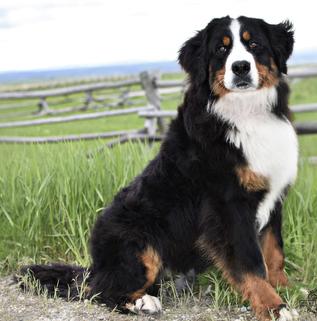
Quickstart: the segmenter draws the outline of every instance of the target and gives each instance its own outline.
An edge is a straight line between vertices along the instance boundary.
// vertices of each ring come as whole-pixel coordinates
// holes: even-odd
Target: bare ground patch
[[[164,307],[164,312],[159,316],[149,316],[123,315],[113,311],[109,311],[104,305],[92,304],[89,302],[67,302],[61,299],[47,298],[43,296],[36,296],[30,293],[24,293],[16,284],[12,284],[11,277],[0,278],[0,320],[5,321],[99,321],[156,321],[234,321],[257,321],[248,310],[244,308],[234,308],[229,311],[214,309],[202,304],[196,303],[173,306],[168,305]],[[307,312],[301,311],[300,321],[316,321],[317,317]]]

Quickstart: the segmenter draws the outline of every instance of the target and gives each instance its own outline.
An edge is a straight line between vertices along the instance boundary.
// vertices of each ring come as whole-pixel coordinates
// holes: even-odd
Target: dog
[[[297,137],[291,124],[288,104],[289,88],[285,79],[287,72],[287,61],[293,51],[294,35],[292,24],[288,21],[277,24],[269,24],[263,20],[241,16],[236,19],[227,16],[222,18],[214,19],[185,43],[179,51],[179,63],[188,75],[188,87],[176,118],[171,123],[169,129],[157,155],[133,181],[119,192],[97,220],[91,234],[91,244],[92,266],[88,269],[58,264],[26,266],[22,270],[22,274],[30,271],[50,293],[57,287],[60,296],[75,296],[78,290],[73,281],[82,279],[84,271],[89,271],[87,296],[96,296],[110,307],[138,313],[159,313],[162,308],[157,295],[159,281],[165,268],[183,274],[193,269],[200,272],[211,266],[215,266],[223,273],[223,277],[249,302],[257,318],[262,321],[271,319],[272,314],[283,321],[293,320],[297,313],[292,313],[275,290],[278,285],[286,286],[288,282],[284,269],[284,259],[282,233],[282,205],[290,186],[294,183],[297,173],[298,148]]]

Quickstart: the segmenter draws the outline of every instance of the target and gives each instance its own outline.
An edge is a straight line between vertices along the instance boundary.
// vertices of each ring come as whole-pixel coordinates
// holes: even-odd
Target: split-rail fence
[[[165,118],[172,118],[176,116],[176,111],[170,111],[162,110],[161,105],[162,98],[174,93],[182,94],[186,88],[186,83],[182,80],[161,80],[157,73],[142,72],[138,77],[114,82],[103,82],[43,90],[7,92],[0,93],[0,102],[5,100],[5,104],[0,105],[0,109],[8,109],[14,113],[14,109],[28,106],[26,100],[37,100],[37,110],[33,112],[35,117],[29,120],[0,122],[0,128],[8,128],[30,126],[39,126],[45,124],[52,124],[77,121],[131,114],[136,114],[144,120],[143,128],[137,128],[133,130],[122,130],[72,135],[42,137],[6,136],[0,136],[0,143],[53,143],[69,141],[116,138],[107,145],[110,146],[132,140],[157,141],[162,139],[166,130]],[[61,102],[70,101],[69,95],[80,94],[86,95],[80,106],[76,106],[56,109],[51,107],[48,102],[48,98],[57,97]],[[317,76],[317,68],[291,69],[288,75],[289,82],[305,78]],[[299,135],[317,133],[317,122],[307,122],[294,122],[295,129]],[[290,106],[293,113],[301,113],[317,111],[317,103]],[[105,96],[98,96],[98,92],[110,90],[110,94]],[[133,86],[141,86],[142,90],[132,90]],[[70,115],[62,115],[66,113],[73,113]],[[18,100],[23,101],[19,105]],[[8,103],[12,100],[13,104]],[[101,108],[107,109],[101,111]]]

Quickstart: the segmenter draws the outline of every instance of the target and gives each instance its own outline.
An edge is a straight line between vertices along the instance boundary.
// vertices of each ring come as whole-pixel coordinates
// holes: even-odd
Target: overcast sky
[[[316,25],[316,0],[303,0],[299,1],[283,0],[216,0],[161,0],[155,1],[145,0],[0,0],[0,71],[38,69],[65,67],[152,61],[175,60],[180,46],[186,39],[193,35],[195,30],[201,29],[214,17],[219,17],[229,14],[234,17],[245,15],[263,18],[271,23],[277,23],[287,18],[294,22],[296,34],[296,43],[295,50],[302,51],[317,48]]]

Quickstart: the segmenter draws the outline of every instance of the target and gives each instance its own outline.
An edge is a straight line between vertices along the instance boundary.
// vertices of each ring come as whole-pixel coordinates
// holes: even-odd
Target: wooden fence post
[[[37,113],[36,111],[36,114],[41,115],[45,115],[50,113],[50,109],[48,104],[46,100],[46,97],[42,97],[41,96],[40,101],[38,104],[39,109]]]
[[[93,101],[93,99],[92,90],[88,90],[87,92],[86,90],[86,97],[83,108],[81,109],[84,110],[88,110],[88,109],[90,105]]]
[[[119,95],[118,100],[119,98],[118,106],[125,106],[123,105],[127,104],[129,98],[129,94],[131,90],[130,87],[129,88],[125,88]]]
[[[149,103],[155,110],[160,111],[161,109],[161,102],[157,87],[156,85],[157,75],[156,75],[145,71],[140,74],[140,78],[142,86],[145,92],[146,97]],[[156,119],[157,118],[153,118],[151,119],[146,119],[145,123],[145,127],[150,135],[154,135],[156,131],[156,127],[158,124],[159,131],[162,135],[165,131],[165,128],[163,119],[162,118]]]

